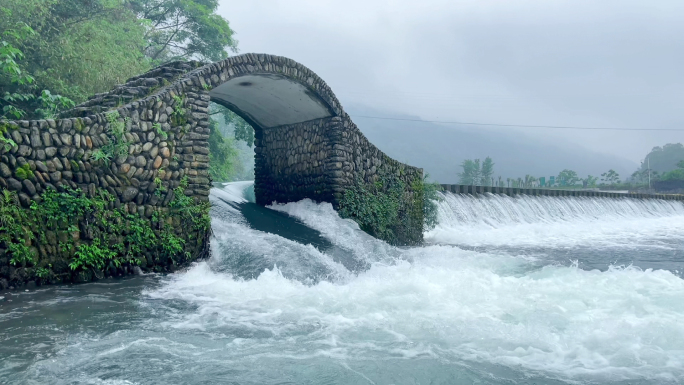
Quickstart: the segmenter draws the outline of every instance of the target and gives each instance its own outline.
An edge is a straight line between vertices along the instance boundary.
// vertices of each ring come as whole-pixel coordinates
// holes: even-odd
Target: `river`
[[[0,384],[606,384],[671,384],[684,383],[684,203],[671,201],[557,197],[471,197],[447,193],[439,204],[439,226],[425,234],[425,247],[394,248],[361,232],[352,221],[340,219],[330,205],[304,201],[262,208],[250,202],[250,182],[237,182],[212,190],[212,257],[175,274],[142,276],[0,294]]]

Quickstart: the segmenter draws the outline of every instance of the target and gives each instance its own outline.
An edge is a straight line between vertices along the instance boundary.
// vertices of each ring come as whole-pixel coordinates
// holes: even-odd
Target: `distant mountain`
[[[495,131],[479,127],[446,125],[420,122],[361,118],[357,116],[371,116],[410,119],[419,119],[412,116],[390,114],[361,106],[346,108],[352,119],[371,142],[391,157],[411,165],[424,168],[433,180],[443,183],[457,183],[461,162],[465,159],[492,157],[495,163],[495,177],[510,178],[523,177],[527,174],[538,177],[556,175],[565,168],[576,171],[582,178],[590,174],[596,176],[612,168],[619,173],[622,178],[628,177],[639,165],[629,160],[605,154],[597,153],[579,146],[561,147],[550,141],[515,132],[501,130]]]

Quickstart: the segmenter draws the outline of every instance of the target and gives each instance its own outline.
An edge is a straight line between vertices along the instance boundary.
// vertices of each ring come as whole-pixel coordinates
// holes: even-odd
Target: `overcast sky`
[[[427,120],[448,120],[489,123],[593,127],[684,128],[684,0],[534,0],[425,0],[415,1],[393,0],[221,0],[219,13],[226,18],[237,33],[241,53],[254,52],[286,56],[310,68],[329,84],[344,106],[365,105],[392,113],[414,115]],[[622,156],[638,163],[653,146],[684,141],[684,132],[563,131],[546,129],[524,129],[526,134]],[[362,127],[363,118],[353,118]]]

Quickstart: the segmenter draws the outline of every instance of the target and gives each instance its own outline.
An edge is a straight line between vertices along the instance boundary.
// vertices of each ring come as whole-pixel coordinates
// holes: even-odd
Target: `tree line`
[[[494,179],[494,161],[488,155],[482,163],[479,159],[466,159],[460,165],[461,171],[458,175],[459,184],[466,185],[529,188],[538,187],[574,187],[580,185],[584,188],[601,187],[632,187],[645,185],[649,177],[652,182],[662,180],[684,180],[684,153],[682,159],[677,162],[674,169],[660,174],[654,170],[646,168],[635,171],[628,180],[623,181],[618,172],[611,169],[598,176],[588,175],[582,179],[575,170],[565,169],[559,172],[557,176],[545,177],[536,177],[528,174],[523,177],[503,179],[500,175]],[[653,151],[661,151],[659,146]]]

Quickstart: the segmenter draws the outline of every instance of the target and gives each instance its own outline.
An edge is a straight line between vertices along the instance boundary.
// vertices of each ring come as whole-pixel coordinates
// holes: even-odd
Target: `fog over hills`
[[[494,128],[408,121],[371,119],[360,116],[367,116],[412,119],[420,119],[414,116],[400,115],[379,111],[365,106],[353,105],[345,108],[353,120],[370,141],[391,157],[414,166],[421,167],[430,175],[430,179],[443,183],[457,183],[461,162],[465,159],[492,157],[495,163],[495,179],[500,176],[504,179],[522,177],[528,174],[538,177],[556,175],[562,170],[567,168],[576,171],[581,178],[590,175],[597,176],[611,168],[617,171],[623,178],[629,176],[639,165],[627,159],[595,152],[573,143],[564,143],[552,142],[528,133],[505,127]]]

